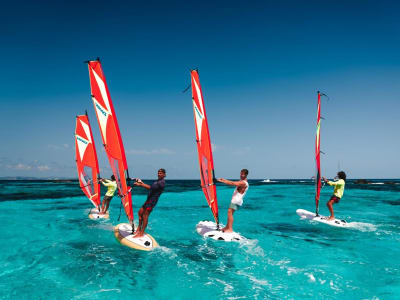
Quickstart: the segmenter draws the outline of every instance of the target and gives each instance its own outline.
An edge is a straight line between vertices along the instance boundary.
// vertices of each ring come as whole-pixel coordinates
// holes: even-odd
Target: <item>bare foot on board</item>
[[[134,238],[139,238],[144,236],[145,235],[139,232],[136,232],[133,237]]]

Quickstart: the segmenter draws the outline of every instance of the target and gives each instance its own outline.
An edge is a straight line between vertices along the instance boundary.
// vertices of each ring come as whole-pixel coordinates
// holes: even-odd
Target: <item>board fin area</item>
[[[114,232],[116,239],[123,245],[135,249],[145,251],[150,251],[159,246],[155,239],[150,235],[146,233],[143,237],[134,238],[132,232],[132,226],[127,223],[121,223],[114,227]]]
[[[228,233],[222,232],[223,231],[217,229],[217,225],[215,222],[209,221],[201,221],[196,225],[196,229],[197,233],[204,237],[209,238],[220,241],[224,241],[228,242],[235,241],[240,241],[245,240],[245,238],[239,234],[235,232]],[[221,223],[220,225],[222,227],[223,227]]]
[[[99,214],[99,213],[98,209],[95,209],[95,208],[91,210],[88,216],[89,216],[89,218],[94,220],[105,219],[109,219],[109,212],[108,212],[105,214]]]
[[[336,219],[332,220],[328,220],[328,217],[321,215],[316,216],[316,214],[312,212],[302,209],[297,209],[296,212],[301,218],[301,219],[305,219],[322,223],[332,226],[338,227],[342,227],[346,228],[351,227],[345,220]]]

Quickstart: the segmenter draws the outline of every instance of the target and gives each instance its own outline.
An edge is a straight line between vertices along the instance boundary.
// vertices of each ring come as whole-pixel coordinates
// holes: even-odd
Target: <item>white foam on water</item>
[[[251,283],[252,285],[252,289],[253,297],[256,299],[258,299],[259,293],[265,290],[265,289],[267,286],[269,290],[273,290],[274,288],[274,286],[264,279],[260,279],[254,276],[243,271],[237,271],[236,274],[247,278]]]
[[[311,273],[303,273],[309,278],[309,282],[316,282],[316,280],[313,274]]]
[[[120,293],[122,291],[119,289],[101,289],[97,292],[101,293],[104,292],[116,292]]]
[[[108,223],[98,223],[96,227],[103,230],[110,231],[114,231],[114,226],[112,224]]]
[[[293,267],[289,265],[292,262],[288,259],[284,259],[279,261],[274,261],[270,259],[268,260],[268,264],[274,266],[278,266],[281,270],[285,271],[288,276],[292,276],[293,275],[302,273],[307,270],[301,268]]]
[[[302,269],[294,267],[287,266],[286,269],[287,275],[290,276],[293,274],[297,274],[302,272],[305,270],[303,269]]]
[[[156,248],[152,251],[156,252],[160,251],[163,254],[167,255],[169,259],[176,259],[177,255],[174,250],[173,250],[170,248],[164,246],[160,246]]]
[[[243,299],[247,299],[247,296],[238,296],[232,297],[233,296],[226,298],[229,300]]]
[[[284,266],[292,261],[288,260],[290,259],[286,259],[288,258],[282,260],[276,261],[273,260],[268,258],[268,264],[274,266]],[[282,270],[282,267],[281,268]]]
[[[252,282],[256,284],[256,285],[267,286],[271,288],[273,287],[267,280],[259,279],[254,276],[250,274],[248,274],[242,271],[239,271],[235,273],[237,274],[246,277]],[[253,287],[254,289],[254,286]]]
[[[341,290],[335,283],[334,285],[333,279],[332,281],[331,279],[329,284],[331,289],[337,292],[341,292]]]
[[[377,227],[373,224],[369,223],[357,222],[350,222],[349,224],[348,222],[348,227],[354,229],[359,230],[363,232],[369,232],[376,231],[377,229]]]
[[[266,256],[265,255],[263,248],[258,245],[258,240],[256,239],[251,240],[249,239],[246,239],[239,241],[240,247],[244,249],[246,253],[250,254],[251,255],[262,257]]]
[[[214,278],[212,279],[218,282],[224,286],[224,291],[225,293],[233,290],[235,288],[232,285],[225,281],[217,278]]]

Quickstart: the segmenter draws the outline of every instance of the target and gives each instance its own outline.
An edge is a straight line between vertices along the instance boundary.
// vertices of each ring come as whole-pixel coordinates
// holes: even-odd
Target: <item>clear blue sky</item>
[[[90,97],[88,73],[84,60],[101,57],[124,140],[131,176],[154,179],[157,168],[166,167],[169,178],[199,178],[195,143],[195,134],[190,90],[185,95],[181,92],[190,82],[189,69],[198,66],[206,105],[212,141],[215,146],[214,158],[217,177],[237,177],[239,169],[248,167],[251,178],[310,178],[314,173],[314,143],[316,108],[316,91],[321,90],[330,96],[330,102],[323,101],[322,150],[327,153],[322,159],[323,174],[332,177],[337,170],[338,164],[353,178],[399,178],[400,78],[400,27],[398,17],[400,3],[395,1],[165,1],[26,1],[9,1],[2,4],[0,15],[0,98],[2,110],[0,138],[0,176],[48,176],[75,177],[73,135],[76,115],[88,109],[97,145],[103,176],[110,176],[110,170],[104,153]]]

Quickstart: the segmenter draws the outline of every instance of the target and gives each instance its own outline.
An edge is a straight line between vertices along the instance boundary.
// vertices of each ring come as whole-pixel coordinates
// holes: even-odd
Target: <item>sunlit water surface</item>
[[[400,185],[377,184],[365,186],[348,183],[344,198],[335,207],[337,217],[356,223],[353,229],[335,228],[327,225],[300,220],[295,211],[299,208],[314,211],[314,187],[310,181],[281,180],[269,183],[253,180],[243,206],[235,215],[234,229],[249,239],[239,244],[204,239],[196,233],[195,226],[199,220],[211,220],[212,216],[197,181],[167,181],[167,188],[150,217],[148,231],[162,246],[151,252],[141,252],[120,245],[113,236],[113,225],[118,224],[120,204],[117,197],[112,200],[109,221],[93,221],[87,217],[91,205],[83,195],[76,182],[1,181],[0,216],[3,226],[0,232],[0,298],[101,299],[192,299],[279,299],[283,298],[400,299],[400,293],[400,193]],[[217,186],[221,221],[226,222],[226,214],[233,188]],[[145,200],[145,193],[134,189],[134,213]],[[328,214],[325,205],[332,191],[329,186],[322,190],[321,213]],[[122,214],[120,222],[126,222],[126,217]]]

